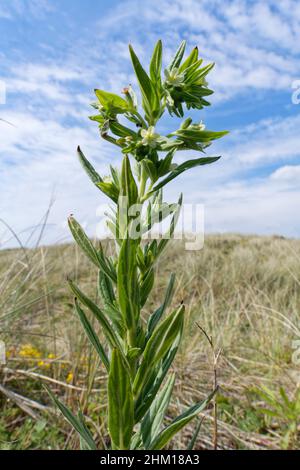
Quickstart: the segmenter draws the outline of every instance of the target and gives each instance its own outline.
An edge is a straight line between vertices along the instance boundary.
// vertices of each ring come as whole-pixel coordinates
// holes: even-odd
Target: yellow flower
[[[27,344],[23,346],[22,347],[19,351],[19,356],[23,357],[28,358],[28,357],[37,358],[37,359],[41,357],[41,353],[34,347],[30,344]]]
[[[55,359],[55,355],[53,353],[49,353],[51,354],[48,354],[48,358],[51,359]]]
[[[73,380],[74,375],[73,374],[72,372],[69,372],[68,377],[67,375],[66,381],[67,383],[71,383]]]

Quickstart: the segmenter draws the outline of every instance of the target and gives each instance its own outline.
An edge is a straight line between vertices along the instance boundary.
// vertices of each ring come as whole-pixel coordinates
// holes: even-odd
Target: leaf
[[[155,165],[150,159],[146,158],[144,158],[141,162],[142,165],[147,175],[151,180],[152,183],[156,181],[158,177],[157,174],[157,170]]]
[[[181,341],[182,333],[182,327],[177,336],[169,349],[160,363],[157,367],[153,369],[152,375],[144,386],[136,400],[135,407],[135,422],[139,422],[143,417],[148,410],[156,396],[161,385],[174,359]]]
[[[189,160],[179,165],[164,179],[157,184],[148,194],[149,195],[153,194],[153,193],[161,188],[185,171],[192,168],[212,163],[220,159],[222,157],[218,156],[216,157],[204,157],[197,159]]]
[[[157,112],[159,108],[159,101],[150,79],[140,63],[138,58],[135,53],[131,45],[129,45],[129,49],[134,70],[140,87],[143,99],[143,105],[146,113],[151,123],[153,117]]]
[[[150,448],[154,450],[159,450],[164,448],[173,437],[177,433],[206,407],[216,393],[217,389],[215,389],[206,399],[192,406],[185,412],[172,421],[170,425],[165,428],[150,444]]]
[[[212,140],[218,139],[228,134],[228,131],[216,131],[218,132],[206,130],[184,129],[178,129],[174,134],[178,136],[187,140],[190,140],[198,142],[208,142]]]
[[[91,324],[82,310],[79,305],[77,299],[75,299],[75,305],[76,311],[78,315],[82,325],[91,343],[94,347],[97,352],[107,371],[109,372],[109,361],[107,356],[102,346],[98,337]]]
[[[70,216],[68,220],[68,224],[74,239],[76,242],[87,256],[98,268],[101,267],[97,251],[88,237],[80,225],[73,216]]]
[[[173,70],[174,68],[178,68],[179,66],[185,51],[186,43],[185,39],[184,41],[182,41],[173,58],[168,68],[170,69],[168,70]]]
[[[172,273],[167,287],[163,304],[150,316],[147,327],[147,333],[146,340],[148,340],[152,333],[154,329],[163,315],[166,309],[169,305],[172,299],[174,291],[175,275],[176,274]]]
[[[67,420],[78,433],[81,437],[86,443],[89,449],[93,450],[97,450],[96,445],[92,437],[91,433],[87,430],[86,426],[83,426],[81,421],[75,416],[73,414],[52,392],[44,383],[44,387],[53,401]]]
[[[93,263],[100,269],[114,282],[116,282],[116,274],[114,270],[108,265],[104,255],[103,250],[101,244],[98,252],[80,225],[73,216],[70,216],[68,220],[69,227],[74,239],[82,250]]]
[[[130,375],[127,369],[124,365],[123,360],[118,350],[114,349],[112,352],[111,365],[108,380],[108,422],[109,432],[112,440],[113,448],[119,450],[129,448],[133,430],[134,420],[133,398]]]
[[[87,307],[88,307],[91,312],[96,318],[103,329],[103,331],[108,341],[111,346],[117,348],[122,352],[122,347],[118,338],[117,335],[104,314],[96,304],[90,299],[69,279],[69,285],[72,291],[77,298]]]
[[[170,239],[172,239],[177,223],[180,214],[182,203],[183,197],[181,192],[177,205],[177,209],[175,210],[171,220],[170,226],[168,232],[164,234],[162,238],[159,242],[156,253],[156,258],[158,258],[168,243]]]
[[[201,429],[202,421],[204,421],[200,419],[197,421],[199,421],[196,427],[190,442],[187,448],[187,450],[193,450],[198,437],[199,433]]]
[[[181,73],[191,66],[193,64],[198,60],[198,47],[196,46],[197,47],[193,48],[190,54],[180,67],[179,69],[179,73]]]
[[[118,203],[119,193],[119,189],[115,186],[114,182],[107,182],[101,181],[96,184],[97,187],[107,196],[114,202],[117,204]]]
[[[169,404],[175,380],[175,374],[171,374],[162,390],[158,393],[149,410],[145,416],[141,424],[141,432],[145,449],[149,449],[149,445],[155,438],[158,434],[163,421],[166,410]]]
[[[126,196],[128,199],[128,204],[129,208],[137,202],[138,196],[138,189],[134,178],[131,170],[130,161],[126,154],[123,159],[122,165],[121,178],[121,192],[122,196]]]
[[[162,57],[162,44],[161,40],[159,40],[156,45],[151,59],[150,66],[150,77],[154,85],[159,85],[160,87],[161,81],[161,77]]]
[[[148,270],[147,275],[143,276],[142,281],[140,287],[140,307],[142,308],[146,302],[154,284],[154,272],[153,268],[152,268]]]
[[[130,110],[131,109],[128,102],[122,98],[117,95],[103,90],[95,89],[95,93],[98,99],[101,104],[105,109],[114,113],[124,113]]]
[[[116,120],[112,120],[111,122],[110,120],[110,128],[112,132],[116,135],[120,137],[125,137],[130,136],[134,138],[137,138],[137,133],[132,130],[129,128],[121,124],[117,121]]]
[[[120,251],[118,265],[118,284],[117,282],[118,299],[124,323],[125,323],[128,329],[135,328],[139,311],[138,308],[138,290],[137,275],[136,252],[136,241],[128,237],[123,239]]]
[[[155,328],[145,347],[141,363],[135,378],[133,386],[134,392],[136,396],[141,392],[143,386],[149,378],[153,369],[157,366],[159,362],[165,355],[175,340],[182,328],[183,324],[184,306],[182,305],[167,316],[163,322]]]
[[[78,146],[77,151],[79,160],[83,168],[94,184],[95,184],[98,188],[97,183],[102,182],[102,178],[100,176],[96,171],[94,168],[86,158],[81,150],[80,146]]]

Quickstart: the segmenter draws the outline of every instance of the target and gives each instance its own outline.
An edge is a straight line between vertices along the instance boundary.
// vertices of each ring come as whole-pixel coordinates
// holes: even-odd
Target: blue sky
[[[209,86],[215,90],[211,106],[204,111],[190,113],[195,120],[203,120],[210,130],[229,129],[230,135],[214,144],[209,150],[211,155],[222,155],[220,163],[188,172],[174,181],[167,192],[168,201],[175,201],[179,191],[183,190],[186,202],[205,204],[205,232],[233,232],[286,235],[299,238],[300,169],[299,154],[300,105],[292,104],[292,83],[300,78],[300,2],[295,0],[171,0],[134,1],[118,0],[0,0],[0,27],[2,43],[0,53],[0,80],[6,87],[6,104],[0,104],[0,116],[14,125],[0,121],[0,217],[17,232],[24,243],[47,209],[50,199],[54,200],[45,236],[46,243],[60,241],[68,236],[65,221],[71,212],[94,233],[97,207],[106,200],[87,180],[75,156],[78,143],[101,174],[105,174],[108,163],[119,164],[120,157],[115,149],[100,140],[96,124],[88,120],[94,87],[118,93],[129,83],[135,84],[128,53],[128,43],[132,43],[142,62],[146,64],[157,39],[162,38],[164,45],[164,59],[166,63],[182,39],[186,39],[190,48],[197,44],[204,60],[217,62],[209,78]],[[6,228],[0,224],[0,244],[4,247],[13,244]],[[170,129],[171,121],[166,118],[160,130]]]

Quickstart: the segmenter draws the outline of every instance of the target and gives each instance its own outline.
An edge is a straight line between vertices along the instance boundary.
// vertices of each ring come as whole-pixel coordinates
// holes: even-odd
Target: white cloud
[[[140,2],[127,1],[114,8],[110,16],[95,20],[94,30],[98,33],[99,45],[90,35],[90,31],[82,31],[77,43],[72,44],[72,52],[67,52],[58,59],[47,59],[43,62],[24,61],[16,67],[10,58],[5,59],[8,94],[8,105],[1,116],[13,123],[15,127],[1,123],[1,190],[0,215],[19,232],[35,224],[46,210],[51,193],[55,191],[56,202],[50,219],[54,229],[48,233],[48,241],[56,241],[61,234],[69,234],[63,225],[69,212],[74,212],[81,221],[85,221],[93,232],[97,205],[106,199],[90,184],[76,160],[75,151],[78,143],[101,173],[107,172],[108,163],[120,161],[120,152],[99,139],[96,123],[88,123],[88,106],[93,86],[117,92],[133,79],[126,43],[131,41],[143,61],[147,62],[155,39],[162,35],[164,40],[166,61],[184,36],[191,47],[197,43],[205,59],[216,61],[217,65],[211,79],[212,87],[217,89],[217,101],[233,97],[246,91],[265,90],[290,90],[292,79],[300,77],[300,64],[298,58],[300,47],[300,3],[290,0],[258,2],[253,0],[251,8],[246,0],[234,0],[230,1],[164,0],[155,3],[145,0],[141,9]],[[167,192],[167,198],[174,200],[182,189],[187,202],[204,202],[206,206],[206,229],[212,231],[237,231],[299,235],[300,225],[296,219],[300,201],[299,180],[299,168],[295,161],[299,156],[299,140],[300,116],[275,118],[272,110],[273,117],[240,128],[213,146],[213,154],[221,153],[225,157],[217,164],[188,172],[173,182]],[[46,2],[14,0],[4,14],[12,16],[24,14],[26,8],[34,16],[45,14],[52,5]]]

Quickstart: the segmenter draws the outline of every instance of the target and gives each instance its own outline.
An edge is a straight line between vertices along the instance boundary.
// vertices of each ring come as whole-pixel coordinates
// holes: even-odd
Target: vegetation
[[[300,241],[274,237],[244,237],[236,235],[212,236],[206,238],[204,250],[188,253],[180,241],[170,241],[154,270],[159,271],[159,282],[155,283],[150,300],[143,310],[145,319],[159,305],[171,272],[179,272],[170,308],[175,307],[183,298],[187,307],[182,343],[171,369],[177,376],[173,397],[167,410],[164,422],[166,424],[192,404],[205,398],[213,388],[213,366],[210,346],[197,324],[213,337],[216,350],[223,349],[218,364],[218,448],[262,449],[299,448],[300,440],[296,408],[299,404],[300,367],[292,358],[294,353],[293,344],[299,337],[299,317]],[[0,445],[2,449],[20,449],[79,448],[79,439],[57,412],[42,385],[47,383],[53,392],[75,413],[80,407],[93,434],[98,436],[96,442],[98,449],[109,446],[106,417],[107,397],[105,368],[99,365],[99,358],[83,332],[78,318],[74,318],[73,304],[65,281],[67,277],[72,278],[95,302],[98,298],[94,288],[97,278],[97,272],[75,244],[27,250],[0,250],[0,319],[1,337],[7,345],[7,364],[0,367]],[[213,448],[213,410],[211,405],[200,414],[201,427],[195,443],[195,449]],[[171,441],[171,448],[186,449],[197,425],[191,423]],[[103,249],[108,256],[113,251],[112,243],[104,242]],[[291,404],[282,396],[281,387]],[[101,339],[97,324],[93,323]]]

